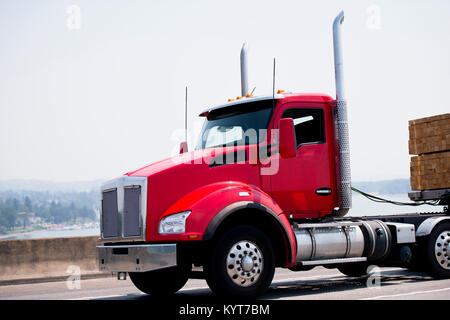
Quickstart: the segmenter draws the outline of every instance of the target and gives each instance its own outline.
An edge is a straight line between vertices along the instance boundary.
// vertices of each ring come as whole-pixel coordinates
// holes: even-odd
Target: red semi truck
[[[450,217],[447,213],[388,215],[373,217],[344,217],[351,207],[351,186],[346,105],[344,96],[340,39],[340,29],[344,18],[343,11],[334,19],[333,29],[336,88],[336,99],[324,94],[273,93],[267,96],[253,97],[248,91],[246,64],[246,45],[241,50],[241,74],[242,96],[225,104],[208,109],[200,114],[205,120],[198,144],[194,151],[187,151],[186,144],[182,143],[179,155],[154,163],[105,183],[102,187],[101,226],[101,244],[97,248],[97,256],[100,270],[128,274],[137,288],[148,294],[160,295],[173,293],[182,288],[189,278],[203,278],[217,295],[256,298],[270,286],[276,267],[299,271],[308,270],[316,266],[335,268],[350,276],[363,276],[370,265],[421,268],[436,278],[448,278],[450,274]],[[441,204],[449,205],[442,199]]]

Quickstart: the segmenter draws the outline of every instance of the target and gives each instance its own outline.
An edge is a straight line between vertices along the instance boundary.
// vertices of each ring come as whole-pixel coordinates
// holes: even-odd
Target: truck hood
[[[125,174],[125,175],[132,176],[149,177],[155,174],[161,173],[172,168],[183,167],[189,166],[189,170],[195,170],[196,167],[201,166],[209,166],[211,162],[216,158],[231,153],[240,152],[247,152],[245,145],[240,147],[212,148],[192,151],[177,155],[161,160]]]
[[[259,187],[260,183],[259,166],[255,164],[243,163],[220,163],[220,159],[223,159],[231,154],[237,154],[240,160],[243,155],[248,155],[248,146],[237,147],[215,148],[201,150],[197,150],[174,156],[157,162],[131,172],[125,174],[129,176],[142,177],[147,177],[148,184],[147,209],[152,221],[162,215],[173,203],[197,189],[213,183],[223,182],[225,187],[230,181],[235,181],[253,185]]]

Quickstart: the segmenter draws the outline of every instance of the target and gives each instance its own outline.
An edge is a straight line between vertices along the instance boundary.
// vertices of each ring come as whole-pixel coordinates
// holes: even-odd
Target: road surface
[[[310,271],[294,272],[284,269],[277,269],[273,282],[268,292],[261,297],[262,300],[391,300],[412,300],[417,299],[424,300],[450,300],[450,280],[435,280],[422,273],[395,268],[382,268],[369,279],[351,278],[342,274],[336,269],[327,269],[320,266]],[[152,299],[152,297],[144,294],[134,287],[129,278],[120,281],[113,277],[84,280],[73,282],[67,281],[0,286],[0,300],[133,300]],[[174,299],[196,301],[200,303],[206,301],[214,301],[215,297],[208,288],[205,281],[192,279],[177,293]]]

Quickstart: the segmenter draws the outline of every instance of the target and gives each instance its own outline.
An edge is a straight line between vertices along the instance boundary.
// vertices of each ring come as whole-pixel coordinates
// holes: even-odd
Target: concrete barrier
[[[4,240],[0,241],[0,284],[7,284],[52,281],[66,279],[71,276],[80,275],[81,279],[104,276],[111,276],[111,273],[99,272],[96,257],[96,248],[98,236],[93,236],[89,237],[73,237],[41,239],[9,240]]]

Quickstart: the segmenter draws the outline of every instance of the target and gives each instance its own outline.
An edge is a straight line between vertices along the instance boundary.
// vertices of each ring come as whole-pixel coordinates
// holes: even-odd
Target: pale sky
[[[38,179],[62,181],[108,179],[169,156],[178,146],[184,124],[184,89],[189,86],[189,127],[199,127],[197,115],[205,108],[223,103],[240,94],[239,55],[244,40],[249,45],[249,73],[250,89],[256,86],[255,95],[270,94],[272,89],[272,64],[275,57],[277,64],[276,89],[298,92],[319,92],[335,96],[331,22],[342,8],[345,12],[343,31],[345,86],[348,103],[352,178],[356,181],[371,181],[409,177],[408,120],[449,112],[448,92],[450,87],[450,0],[384,1],[242,1],[69,0],[0,0],[0,179]],[[72,4],[80,9],[79,16],[73,10]]]

